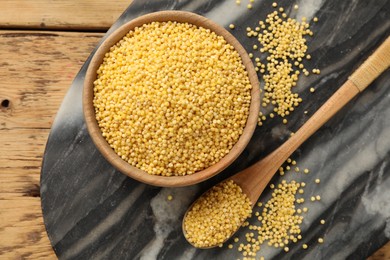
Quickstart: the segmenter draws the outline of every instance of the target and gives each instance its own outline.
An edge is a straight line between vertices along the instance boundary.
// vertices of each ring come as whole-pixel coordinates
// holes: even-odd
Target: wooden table
[[[39,183],[42,158],[50,128],[59,107],[73,79],[88,56],[105,32],[130,3],[130,0],[105,1],[101,0],[3,0],[0,13],[0,152],[0,259],[21,259],[56,258],[47,236],[43,222],[40,199]],[[373,255],[370,259],[390,259],[390,243]]]

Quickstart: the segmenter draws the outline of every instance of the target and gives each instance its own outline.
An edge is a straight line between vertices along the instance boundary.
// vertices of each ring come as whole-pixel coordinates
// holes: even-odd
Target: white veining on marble
[[[250,14],[256,15],[255,8],[256,10],[256,6],[264,4],[262,0],[258,0],[253,3],[250,3],[252,5],[252,9],[248,9],[247,6],[249,3],[249,1],[241,1],[241,5],[237,5],[234,0],[229,1],[223,1],[218,7],[213,9],[207,13],[207,17],[212,20],[219,23],[222,26],[226,28],[232,23],[241,17],[249,13]],[[257,19],[263,19],[261,16]],[[234,29],[237,30],[238,28]]]
[[[373,192],[369,193],[365,192],[362,197],[362,202],[368,214],[377,215],[381,215],[385,219],[387,219],[386,224],[385,234],[390,240],[390,233],[389,235],[390,227],[390,193],[388,190],[390,186],[390,177],[383,183],[382,181],[380,186],[376,186]],[[386,165],[385,163],[381,165],[379,172],[378,181],[380,180],[383,175]]]
[[[296,19],[300,21],[302,17],[306,17],[309,22],[312,18],[313,18],[315,14],[322,6],[324,1],[322,0],[301,0],[297,3],[299,8],[298,8],[296,16]]]
[[[175,188],[164,188],[152,199],[150,204],[155,218],[154,230],[155,234],[155,238],[142,250],[140,260],[146,260],[157,259],[158,254],[164,246],[164,242],[168,235],[179,226],[181,226],[181,218],[192,201],[193,201],[198,190],[197,186],[189,186],[191,187]],[[174,198],[170,201],[166,198],[170,195]],[[188,253],[189,257],[192,254]]]
[[[195,247],[191,247],[184,251],[183,255],[182,253],[182,256],[180,256],[179,260],[188,260],[192,259],[195,253],[196,253],[196,249]]]
[[[79,91],[73,88],[71,88],[67,93],[63,100],[55,118],[54,122],[53,122],[51,131],[55,132],[56,131],[60,131],[65,128],[69,125],[73,125],[75,120],[81,124],[83,117],[83,113],[75,113],[75,111],[82,111],[82,95],[80,95]],[[78,79],[73,80],[76,82]]]
[[[386,219],[386,226],[384,232],[386,237],[390,239],[390,217]]]
[[[138,185],[106,218],[93,229],[84,237],[76,243],[69,248],[61,257],[63,259],[69,259],[76,256],[88,246],[110,229],[114,224],[121,220],[126,213],[132,206],[134,202],[138,199],[140,195],[145,189],[145,185]]]
[[[302,159],[301,164],[305,165],[310,168],[319,168],[317,164],[321,164],[321,173],[327,175],[327,187],[334,187],[332,192],[326,192],[327,196],[322,199],[327,203],[334,201],[347,186],[356,178],[365,172],[370,170],[385,157],[390,148],[390,122],[384,122],[381,130],[377,128],[381,125],[373,124],[368,124],[360,127],[355,124],[338,132],[331,140],[329,140],[320,147],[315,147],[312,153],[308,156]],[[378,111],[371,110],[360,118],[359,122],[370,122],[375,116]],[[347,149],[342,150],[340,154],[336,157],[334,161],[330,161],[325,157],[330,154],[337,154],[337,149],[339,149],[339,144],[345,144]],[[356,107],[364,106],[363,98],[356,105]],[[349,139],[352,136],[357,136],[352,143]],[[382,114],[390,113],[390,108],[388,108]],[[373,138],[377,141],[372,142]],[[326,160],[327,164],[323,164]]]

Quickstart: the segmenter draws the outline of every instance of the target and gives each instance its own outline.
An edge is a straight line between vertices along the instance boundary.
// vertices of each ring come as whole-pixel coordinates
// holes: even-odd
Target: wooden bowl
[[[201,182],[212,177],[220,172],[232,163],[241,153],[248,143],[256,127],[260,105],[260,100],[259,83],[257,75],[251,60],[243,47],[227,30],[208,19],[199,15],[193,13],[181,11],[161,11],[142,16],[131,21],[125,24],[112,33],[101,45],[94,55],[89,65],[85,78],[83,94],[83,108],[86,124],[90,135],[97,148],[106,159],[119,171],[139,181],[156,186],[173,187],[187,186]],[[250,110],[246,125],[241,136],[230,152],[217,163],[203,170],[194,173],[190,175],[180,176],[161,176],[148,174],[144,171],[132,166],[117,155],[104,138],[96,120],[93,102],[93,84],[97,75],[97,70],[101,63],[106,52],[131,30],[142,25],[154,21],[159,22],[170,21],[185,22],[214,31],[218,35],[223,36],[227,42],[233,46],[240,55],[243,63],[246,68],[252,86]]]

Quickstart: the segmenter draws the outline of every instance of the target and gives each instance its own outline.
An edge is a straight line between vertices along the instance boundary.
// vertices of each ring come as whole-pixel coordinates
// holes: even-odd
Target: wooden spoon
[[[227,180],[232,180],[241,187],[243,192],[249,197],[253,208],[258,200],[263,191],[279,168],[301,144],[309,138],[313,134],[354,97],[361,92],[383,72],[390,66],[390,37],[388,37],[381,45],[347,80],[318,110],[299,130],[282,145],[263,159],[246,169],[232,176]],[[194,204],[192,204],[185,214],[182,227],[185,235],[184,220],[188,212]],[[224,242],[230,238],[237,231],[235,231]]]

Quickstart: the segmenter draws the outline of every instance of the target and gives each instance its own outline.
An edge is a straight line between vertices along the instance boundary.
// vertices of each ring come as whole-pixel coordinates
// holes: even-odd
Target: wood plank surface
[[[40,172],[43,154],[50,128],[56,113],[73,79],[86,59],[103,35],[102,33],[87,33],[83,30],[106,31],[128,5],[132,1],[74,0],[3,0],[0,10],[0,28],[5,30],[0,30],[0,179],[0,259],[56,259],[44,227],[41,208],[39,189]],[[368,259],[375,260],[390,259],[390,242]],[[55,30],[71,30],[80,32],[59,32]],[[24,28],[30,31],[20,31]]]
[[[113,1],[99,0],[20,0],[2,0],[0,11],[0,28],[24,28],[43,29],[86,30],[107,30],[116,20],[119,16],[130,4],[132,0],[117,0]]]
[[[0,31],[0,74],[0,101],[3,105],[0,109],[0,205],[0,259],[36,259],[40,258],[55,259],[55,255],[48,239],[43,222],[39,192],[39,181],[43,153],[52,122],[63,98],[73,79],[86,59],[103,35],[99,33],[51,32],[10,31]],[[4,107],[4,99],[9,100],[8,107]]]
[[[376,252],[370,257],[369,256],[368,260],[389,260],[390,258],[390,242],[389,242],[386,244]]]

